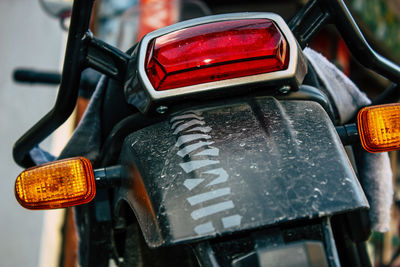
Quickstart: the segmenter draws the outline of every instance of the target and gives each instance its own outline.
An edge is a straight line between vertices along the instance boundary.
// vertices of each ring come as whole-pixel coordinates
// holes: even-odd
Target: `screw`
[[[283,86],[279,89],[279,93],[280,92],[283,94],[285,94],[289,92],[291,88],[290,86],[286,85],[284,86]]]
[[[162,114],[166,113],[168,109],[168,107],[166,106],[160,106],[156,109],[157,113]]]

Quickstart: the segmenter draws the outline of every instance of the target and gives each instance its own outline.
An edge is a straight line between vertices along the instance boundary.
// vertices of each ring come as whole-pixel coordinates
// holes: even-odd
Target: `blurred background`
[[[13,189],[15,178],[22,169],[17,166],[12,158],[12,147],[17,138],[49,111],[53,105],[57,91],[57,87],[51,86],[30,86],[15,84],[12,79],[12,72],[17,67],[23,66],[48,70],[59,70],[61,65],[61,58],[63,47],[64,34],[56,20],[46,15],[41,8],[38,1],[26,0],[1,0],[0,5],[0,121],[1,126],[0,135],[2,142],[0,149],[0,168],[2,172],[0,183],[0,266],[39,266],[44,220],[44,211],[34,212],[24,209],[16,202]],[[51,149],[52,139],[44,141],[43,147]]]
[[[11,154],[13,143],[28,129],[52,108],[56,96],[57,86],[20,84],[15,83],[12,78],[13,71],[19,67],[23,67],[60,73],[64,51],[71,0],[1,0],[0,5],[0,85],[0,121],[2,126],[0,132],[3,144],[0,151],[0,162],[3,173],[0,183],[0,266],[38,266],[42,267],[77,266],[77,238],[72,209],[43,212],[26,210],[20,207],[14,197],[13,189],[15,178],[21,170],[14,162]],[[287,20],[307,2],[303,0],[260,1],[186,0],[97,0],[92,16],[91,29],[96,36],[123,50],[128,49],[147,32],[176,22],[180,11],[183,19],[195,17],[199,14],[214,14],[243,11],[268,11],[278,13]],[[348,5],[371,45],[384,56],[398,63],[400,62],[400,0],[346,0]],[[372,99],[380,92],[389,85],[388,81],[361,66],[353,59],[341,38],[333,27],[327,27],[311,41],[310,46],[323,54],[355,82]],[[399,209],[400,175],[397,169],[399,158],[394,151],[391,155],[393,174],[393,180],[396,190],[391,231],[385,234],[372,233],[369,243],[369,252],[376,266],[400,266],[400,243],[399,232],[400,224]],[[80,95],[75,113],[63,127],[42,143],[41,147],[57,155],[62,148],[84,111],[94,87],[89,85]]]

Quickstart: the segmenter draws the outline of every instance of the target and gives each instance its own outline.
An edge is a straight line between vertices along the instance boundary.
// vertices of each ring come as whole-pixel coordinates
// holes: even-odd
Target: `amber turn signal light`
[[[96,193],[94,174],[90,161],[82,157],[76,157],[52,162],[30,168],[24,171],[17,177],[15,185],[15,194],[18,201],[22,206],[28,209],[52,209],[73,206],[88,203],[93,199]]]
[[[400,104],[388,104],[386,105],[372,106],[364,108],[358,113],[358,118],[357,118],[360,137],[362,145],[367,152],[382,152],[396,150],[400,149]]]

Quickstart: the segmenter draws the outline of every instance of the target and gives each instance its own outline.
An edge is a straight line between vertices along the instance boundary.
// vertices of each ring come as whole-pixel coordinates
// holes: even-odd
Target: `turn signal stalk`
[[[15,185],[15,194],[18,201],[22,206],[28,209],[48,209],[61,208],[83,204],[90,202],[94,197],[96,193],[95,179],[93,169],[90,161],[82,157],[76,157],[52,162],[38,166],[30,168],[24,171],[17,177]]]
[[[391,104],[367,107],[362,109],[358,114],[357,120],[358,122],[358,127],[362,145],[364,149],[370,152],[382,152],[396,150],[400,149],[400,104],[396,103],[397,104]]]

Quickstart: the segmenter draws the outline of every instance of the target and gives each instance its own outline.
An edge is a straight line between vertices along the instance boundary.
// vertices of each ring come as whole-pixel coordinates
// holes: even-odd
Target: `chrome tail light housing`
[[[128,102],[144,113],[166,102],[177,101],[183,97],[189,98],[216,91],[219,95],[234,94],[262,85],[278,89],[282,86],[286,86],[295,91],[302,82],[307,70],[305,59],[291,31],[283,19],[278,15],[271,13],[234,13],[204,17],[190,20],[179,23],[157,30],[145,35],[132,54],[133,59],[129,64],[125,86],[125,94]]]

